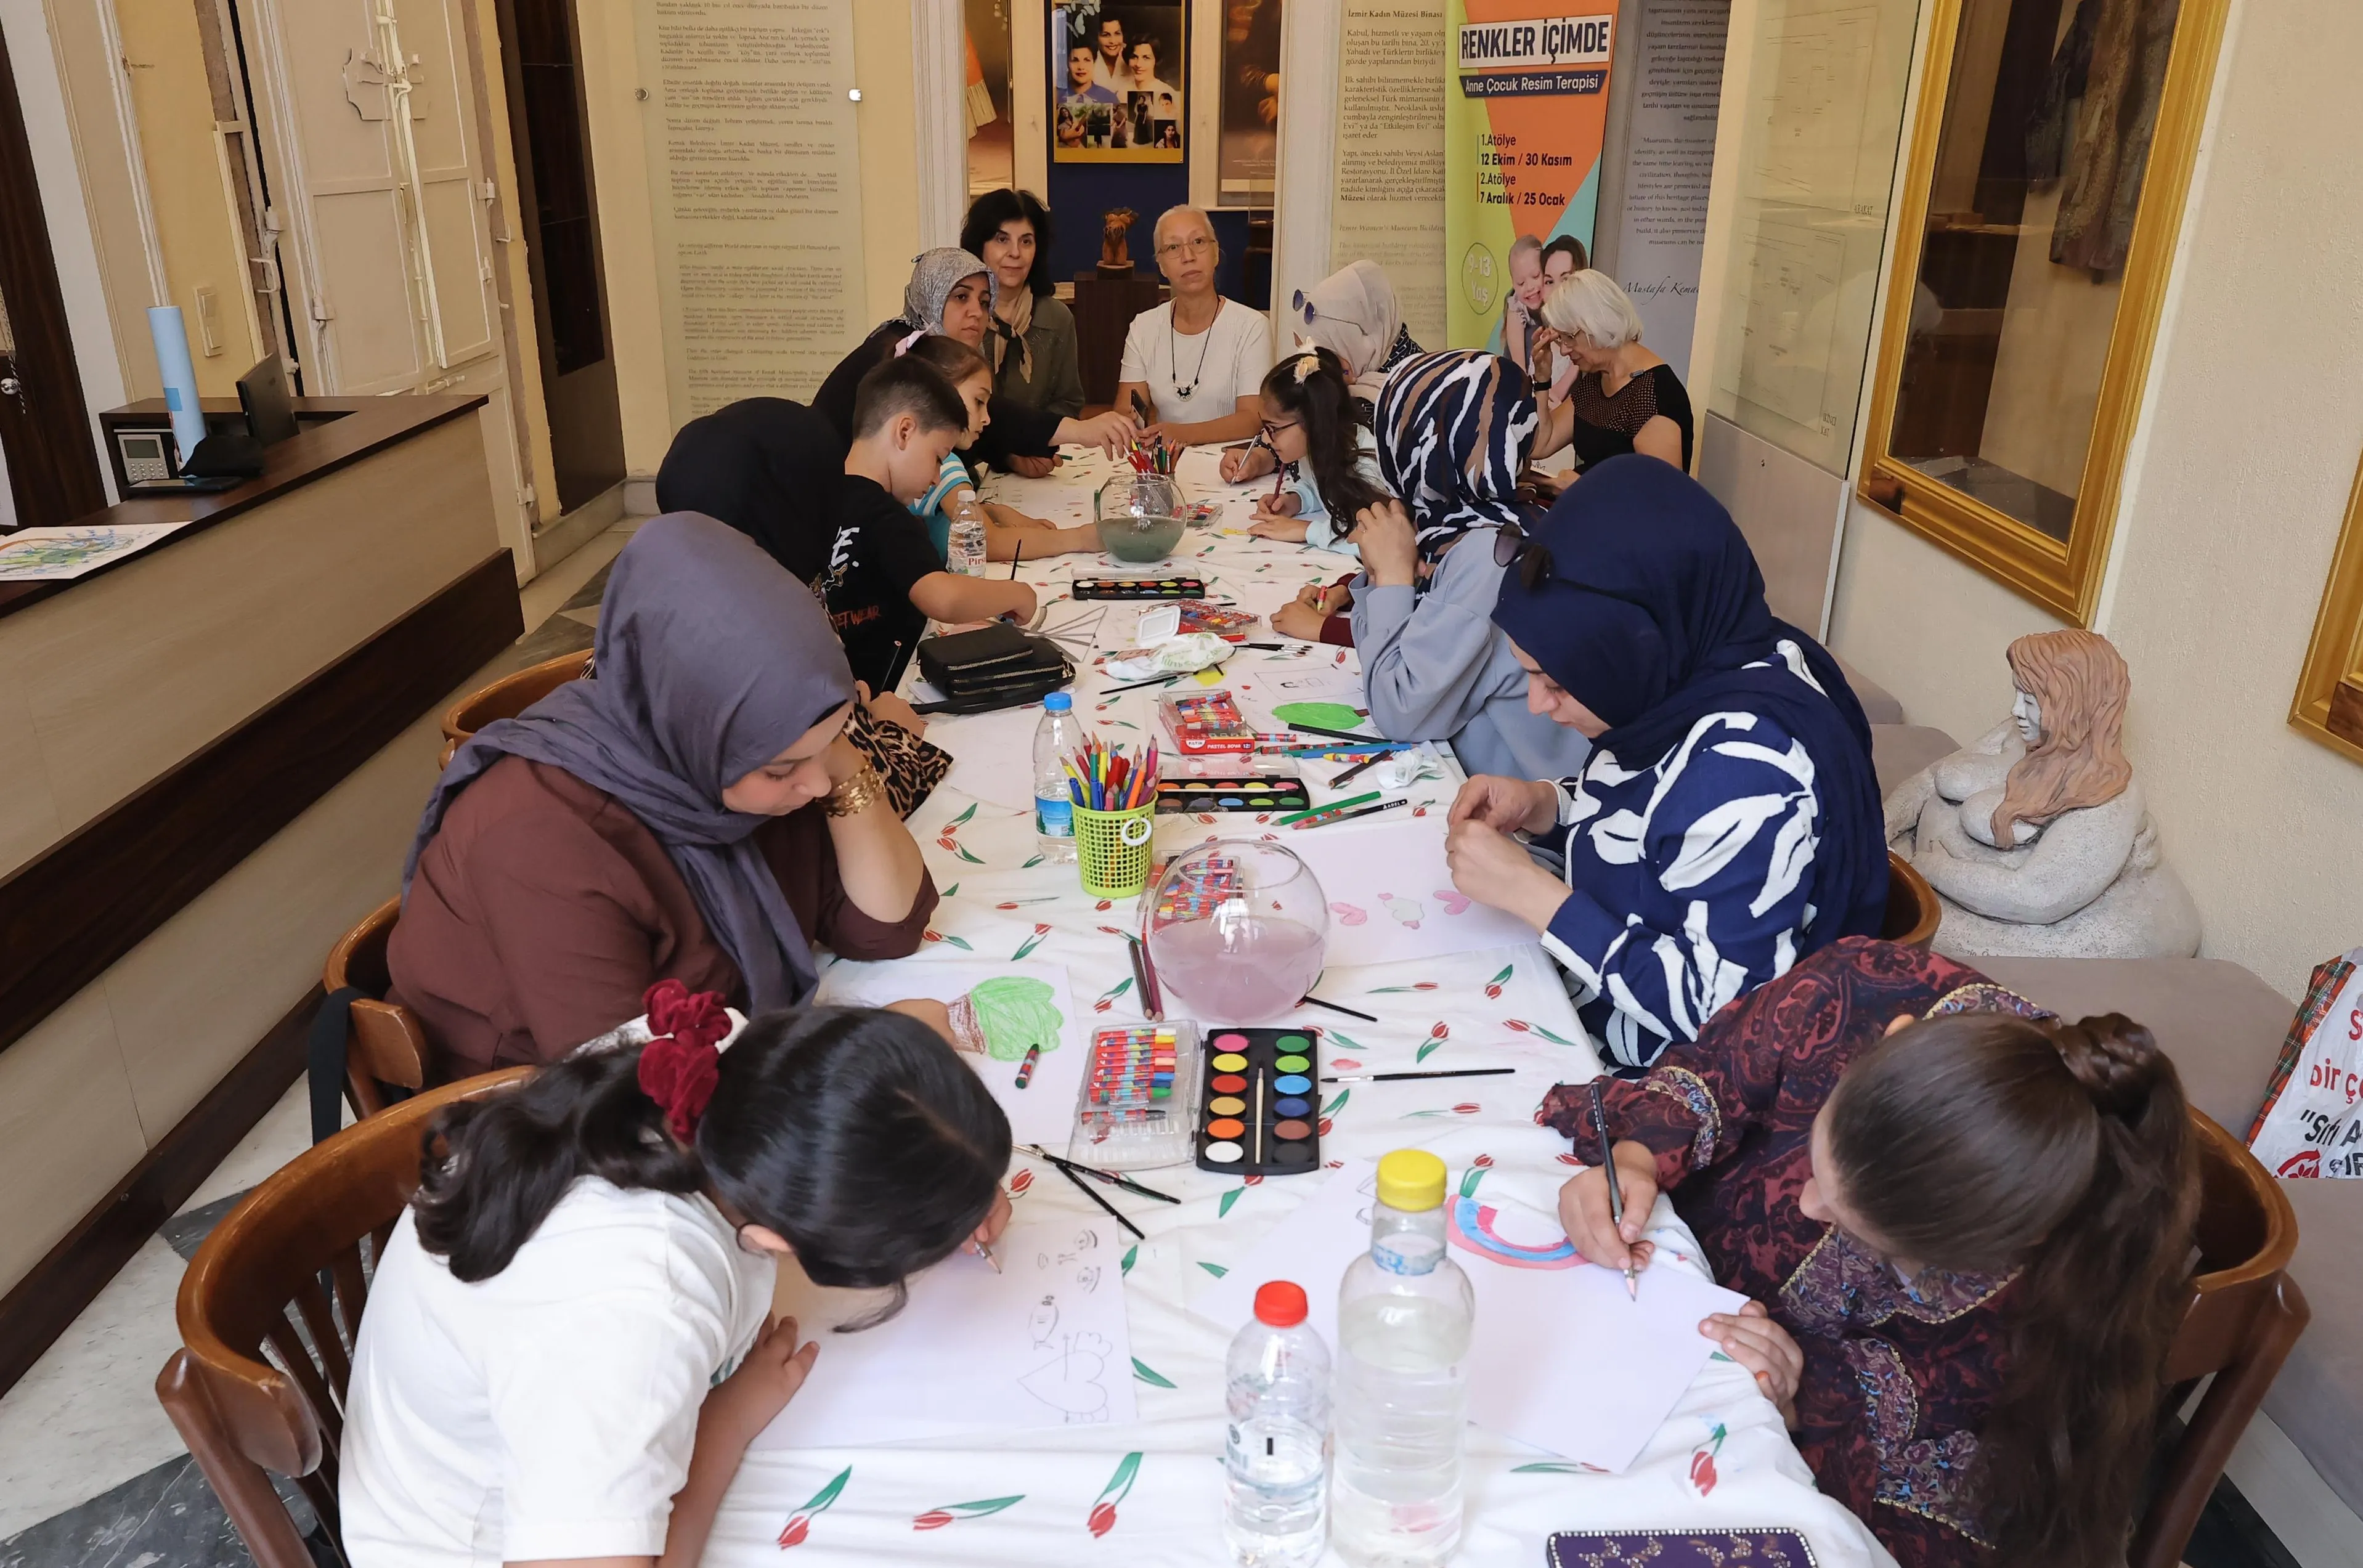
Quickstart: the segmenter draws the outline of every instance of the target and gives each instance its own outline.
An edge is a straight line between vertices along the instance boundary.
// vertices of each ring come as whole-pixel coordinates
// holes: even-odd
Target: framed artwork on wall
[[[2093,615],[2119,504],[2121,472],[2138,413],[2229,0],[1935,0],[1918,120],[1899,180],[1898,229],[1860,483],[1861,498],[2029,599],[2081,626]]]
[[[1216,0],[1222,14],[1220,117],[1216,205],[1228,207],[1270,206],[1273,198],[1281,92],[1281,0]]]
[[[1186,0],[1074,0],[1051,7],[1049,80],[1051,83],[1052,158],[1058,162],[1182,163],[1188,129],[1185,95],[1188,41]]]

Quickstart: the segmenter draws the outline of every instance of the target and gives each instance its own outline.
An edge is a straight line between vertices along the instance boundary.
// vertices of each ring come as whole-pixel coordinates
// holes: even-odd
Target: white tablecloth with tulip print
[[[1141,1173],[1147,1183],[1184,1200],[1177,1207],[1108,1191],[1147,1235],[1123,1256],[1138,1419],[1133,1426],[1003,1431],[852,1451],[770,1451],[749,1453],[727,1495],[704,1561],[726,1568],[836,1562],[1220,1564],[1225,1329],[1190,1312],[1189,1299],[1300,1202],[1310,1183],[1214,1175],[1186,1165]],[[1325,1068],[1377,1072],[1455,1065],[1516,1066],[1515,1076],[1339,1085],[1326,1091],[1319,1113],[1323,1156],[1331,1164],[1415,1145],[1435,1151],[1459,1184],[1552,1213],[1557,1188],[1577,1163],[1563,1140],[1535,1123],[1535,1108],[1551,1084],[1591,1077],[1598,1064],[1550,962],[1537,944],[1387,969],[1332,969],[1320,993],[1379,1018],[1375,1024],[1304,1008],[1289,1020],[1325,1029]],[[1718,1355],[1704,1369],[1626,1473],[1595,1473],[1474,1427],[1467,1434],[1465,1564],[1540,1565],[1547,1536],[1561,1529],[1795,1529],[1824,1568],[1890,1562],[1858,1520],[1816,1491],[1777,1413],[1743,1369]],[[904,963],[1022,958],[1064,964],[1077,1002],[1111,1023],[1142,1018],[1120,933],[1137,927],[1135,906],[1085,898],[1072,867],[1039,862],[1029,816],[945,788],[911,817],[943,897],[920,952]],[[1221,534],[1193,532],[1174,564],[1215,578],[1212,590],[1264,609],[1315,577],[1335,577],[1344,558]],[[1099,1216],[1056,1171],[1020,1153],[1007,1182],[1019,1220]],[[1155,731],[1154,691],[1095,699],[1105,681],[1089,668],[1077,684],[1078,708],[1110,739],[1136,741]],[[1660,1265],[1703,1270],[1695,1244],[1662,1198],[1651,1218]],[[1071,576],[1111,564],[1077,555],[1023,571],[1050,595]],[[1041,514],[1054,509],[1053,481],[1002,492]],[[1414,792],[1439,818],[1458,775]],[[1090,486],[1108,471],[1089,461],[1056,483]]]

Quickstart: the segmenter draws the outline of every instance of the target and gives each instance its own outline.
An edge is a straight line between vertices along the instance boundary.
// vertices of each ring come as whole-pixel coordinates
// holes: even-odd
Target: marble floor
[[[0,1568],[250,1568],[251,1559],[154,1396],[154,1378],[178,1343],[172,1304],[184,1264],[212,1228],[247,1191],[309,1145],[308,1101],[299,1081],[12,1390],[0,1396]],[[637,523],[627,518],[527,585],[522,595],[528,633],[469,684],[591,644],[608,568]],[[2327,1568],[2291,1554],[2228,1479],[2221,1485],[2184,1556],[2191,1568]],[[315,1536],[312,1554],[325,1568],[335,1562],[333,1549]],[[301,1529],[314,1529],[310,1512],[298,1497],[290,1504]]]

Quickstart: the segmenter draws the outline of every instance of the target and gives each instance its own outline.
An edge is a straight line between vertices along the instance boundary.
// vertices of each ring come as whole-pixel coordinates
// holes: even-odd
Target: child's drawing
[[[1465,914],[1471,905],[1471,900],[1466,895],[1454,889],[1440,889],[1434,892],[1433,895],[1442,905],[1447,915],[1456,917]]]
[[[1087,1332],[1065,1336],[1055,1356],[1018,1379],[1018,1385],[1036,1398],[1061,1413],[1066,1424],[1100,1424],[1110,1419],[1110,1396],[1107,1385],[1107,1369],[1112,1345],[1099,1335]]]
[[[1424,906],[1415,900],[1399,898],[1391,893],[1380,892],[1378,896],[1389,915],[1406,929],[1416,930],[1425,916]]]
[[[1556,1228],[1538,1222],[1529,1222],[1536,1233],[1529,1240],[1518,1241],[1501,1234],[1502,1211],[1492,1206],[1481,1206],[1473,1196],[1455,1196],[1449,1207],[1448,1239],[1453,1246],[1511,1268],[1551,1270],[1573,1268],[1584,1261],[1563,1233],[1551,1241],[1539,1233]]]
[[[1340,703],[1315,701],[1292,701],[1280,704],[1273,710],[1275,717],[1289,728],[1303,726],[1329,730],[1358,731],[1368,716],[1360,710]]]
[[[1330,911],[1337,916],[1340,924],[1348,927],[1358,927],[1366,923],[1369,917],[1368,911],[1357,906],[1341,902],[1334,902],[1329,905]]]
[[[1038,1350],[1048,1346],[1056,1331],[1059,1317],[1056,1296],[1044,1295],[1029,1318],[1028,1327],[1033,1346]]]
[[[141,549],[186,523],[118,525],[100,527],[28,528],[0,539],[0,581],[64,580],[78,577],[116,557]]]
[[[997,1061],[1013,1062],[1023,1059],[1031,1046],[1039,1045],[1045,1054],[1059,1049],[1063,1017],[1054,1003],[1053,987],[1039,979],[1021,975],[998,977],[983,982],[950,1005],[956,1035],[969,1033],[968,1025],[985,1040],[986,1053]]]

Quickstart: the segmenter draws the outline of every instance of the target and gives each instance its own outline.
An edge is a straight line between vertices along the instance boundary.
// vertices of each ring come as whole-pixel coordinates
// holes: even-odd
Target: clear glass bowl
[[[1134,472],[1111,478],[1098,492],[1095,506],[1096,528],[1103,548],[1119,561],[1140,565],[1166,561],[1186,530],[1185,504],[1179,486],[1170,476]]]
[[[1149,896],[1148,946],[1162,989],[1182,1000],[1203,1024],[1245,1025],[1274,1020],[1294,1008],[1317,980],[1326,962],[1326,900],[1312,870],[1284,847],[1262,840],[1215,840],[1177,857]]]

